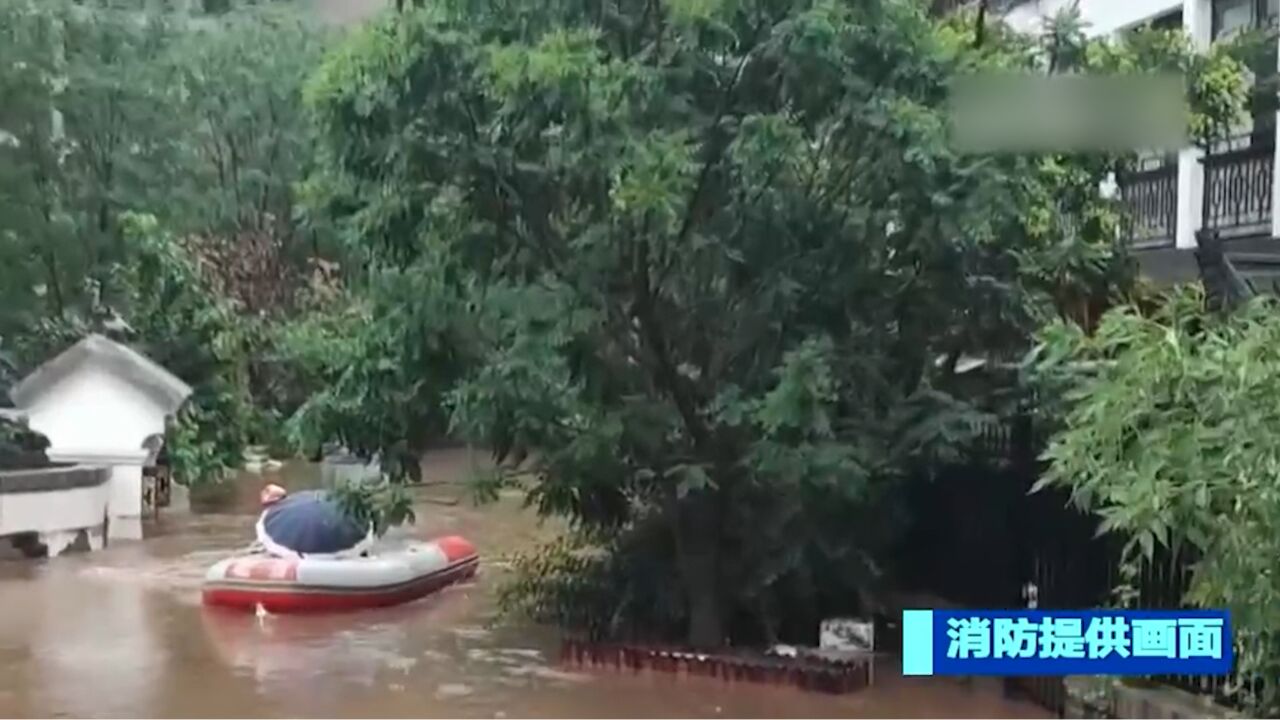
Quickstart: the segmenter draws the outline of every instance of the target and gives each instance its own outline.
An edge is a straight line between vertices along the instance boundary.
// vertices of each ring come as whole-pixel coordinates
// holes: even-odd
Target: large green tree
[[[933,22],[920,4],[887,0],[560,1],[535,5],[501,0],[447,0],[374,22],[326,60],[309,89],[326,153],[321,194],[367,264],[372,313],[355,357],[329,395],[300,415],[315,425],[346,427],[366,452],[415,446],[445,424],[505,455],[530,453],[529,497],[543,512],[568,516],[583,534],[620,552],[648,538],[647,575],[625,579],[614,607],[662,604],[654,587],[673,588],[671,625],[695,645],[720,645],[743,615],[771,625],[770,607],[822,591],[847,592],[872,573],[878,502],[903,470],[947,457],[961,448],[996,398],[961,390],[954,371],[962,355],[997,355],[1022,349],[1033,326],[1053,313],[1075,315],[1128,276],[1115,247],[1119,208],[1098,189],[1119,158],[1107,156],[966,156],[950,146],[944,105],[956,73],[992,67],[1040,72],[1068,69],[1034,42],[991,27],[977,43],[972,21]]]
[[[96,283],[121,256],[120,237],[115,221],[122,206],[145,203],[168,182],[162,171],[175,129],[173,114],[163,110],[170,100],[165,93],[160,61],[173,37],[163,17],[143,21],[125,11],[61,3],[37,3],[14,0],[0,4],[0,30],[6,37],[0,49],[0,89],[6,98],[0,113],[0,166],[0,227],[7,282],[1,283],[7,301],[0,315],[0,326],[30,326],[42,317],[59,318],[91,304]]]
[[[153,212],[175,236],[203,235],[202,253],[218,261],[210,268],[225,277],[225,290],[254,313],[264,309],[262,286],[286,296],[293,267],[273,260],[282,254],[296,266],[315,245],[298,236],[310,227],[296,218],[293,187],[306,171],[312,145],[301,103],[301,82],[319,56],[325,34],[286,10],[241,10],[218,19],[197,18],[142,2],[90,2],[6,0],[0,7],[5,42],[0,50],[0,85],[6,101],[0,112],[0,250],[15,281],[0,283],[7,302],[0,314],[0,329],[29,331],[40,320],[86,316],[103,289],[110,296],[109,269],[128,260],[119,218],[126,212]]]
[[[117,313],[140,331],[128,339],[141,341],[200,389],[199,407],[182,427],[203,438],[218,437],[218,463],[236,463],[243,435],[245,383],[268,405],[299,392],[292,374],[273,365],[275,329],[303,288],[305,261],[324,244],[324,232],[298,210],[294,192],[312,157],[312,137],[301,98],[303,80],[319,57],[327,33],[288,8],[240,8],[214,19],[139,0],[101,0],[93,2],[6,0],[0,3],[0,247],[0,332],[23,370],[37,364],[91,330],[102,330]],[[187,284],[182,299],[220,317],[217,332],[202,324],[190,308],[176,309],[173,322],[160,322],[150,291],[165,283]],[[152,215],[159,225],[129,237],[123,220],[132,212]],[[216,349],[198,345],[222,337]],[[206,364],[206,352],[218,355],[218,363]]]

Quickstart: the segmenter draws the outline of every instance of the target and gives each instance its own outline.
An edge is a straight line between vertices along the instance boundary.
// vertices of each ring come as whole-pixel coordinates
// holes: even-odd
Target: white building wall
[[[98,486],[66,489],[54,491],[0,494],[0,536],[26,532],[47,532],[88,528],[101,528],[106,517],[110,491],[109,482]]]
[[[1204,169],[1202,161],[1204,152],[1200,147],[1183,148],[1178,157],[1178,191],[1176,248],[1196,248],[1196,235],[1201,229],[1203,219],[1202,206],[1204,195]],[[1183,28],[1197,49],[1202,51],[1208,49],[1212,40],[1212,0],[1185,0],[1183,4]]]
[[[166,411],[147,395],[120,377],[90,362],[83,365],[45,393],[26,411],[29,426],[49,438],[48,456],[52,461],[110,466],[112,475],[107,484],[108,539],[142,539],[142,471],[148,455],[142,444],[148,436],[164,432]],[[101,514],[94,525],[101,526]]]
[[[67,479],[63,473],[75,473],[82,476],[76,479],[95,481],[95,485],[62,487],[41,491],[0,493],[0,538],[27,533],[36,533],[40,542],[45,545],[50,557],[57,556],[83,532],[87,537],[90,549],[100,549],[105,543],[104,524],[109,519],[112,489],[109,478],[103,478],[101,474],[106,469],[99,467],[55,468],[25,471],[17,471],[16,475],[29,474],[31,480],[47,483],[54,487]]]
[[[143,539],[142,523],[143,506],[142,491],[142,470],[148,454],[145,450],[127,452],[119,451],[65,451],[51,447],[46,454],[54,462],[76,463],[110,467],[111,477],[105,485],[107,491],[108,539]]]
[[[111,520],[108,530],[110,539],[142,539],[143,489],[143,464],[146,459],[146,454],[141,454],[130,461],[120,457],[111,467],[112,475],[110,480],[109,509]]]
[[[149,437],[164,434],[167,419],[191,392],[191,388],[162,368],[133,351],[100,335],[90,335],[62,356],[41,367],[13,391],[29,427],[45,436],[50,444],[46,454],[53,462],[107,467],[109,475],[93,501],[61,500],[67,491],[50,492],[59,516],[48,521],[63,527],[95,528],[100,537],[105,515],[108,539],[138,539],[142,538],[143,469],[151,454],[143,445]],[[24,501],[21,497],[10,504],[20,508]],[[44,505],[29,512],[46,512]]]
[[[1276,114],[1275,126],[1277,135],[1276,140],[1277,157],[1273,165],[1272,211],[1272,236],[1280,239],[1280,109]],[[1277,38],[1277,57],[1280,57],[1280,34]]]
[[[30,427],[46,436],[51,444],[51,451],[79,452],[84,451],[110,451],[141,449],[143,441],[150,435],[164,432],[165,410],[127,381],[91,363],[86,363],[39,398],[33,406],[24,408]]]
[[[1087,24],[1086,32],[1095,36],[1108,34],[1181,9],[1184,0],[1078,0],[1082,20]],[[1055,16],[1059,11],[1069,8],[1076,0],[1030,0],[1010,10],[1005,17],[1006,23],[1020,31],[1033,33],[1039,31],[1045,19]]]

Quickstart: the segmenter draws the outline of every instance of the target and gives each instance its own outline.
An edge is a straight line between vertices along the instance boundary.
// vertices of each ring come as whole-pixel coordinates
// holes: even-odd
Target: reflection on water
[[[75,578],[67,578],[68,582],[36,583],[26,589],[32,596],[23,599],[39,610],[39,618],[31,618],[30,628],[35,661],[42,682],[30,689],[39,706],[57,707],[59,711],[79,716],[91,716],[100,712],[99,698],[106,696],[128,697],[144,708],[155,704],[155,686],[148,674],[150,668],[169,664],[167,650],[150,622],[154,604],[145,588],[121,583],[94,589],[91,594],[72,586]],[[91,612],[84,611],[87,600],[92,604]],[[17,603],[5,602],[5,608],[12,608]]]
[[[244,546],[252,536],[257,492],[263,482],[279,482],[293,489],[313,485],[319,477],[314,466],[287,466],[281,474],[245,477],[242,500],[228,514],[195,516],[171,510],[149,529],[147,542],[117,544],[100,553],[62,557],[50,562],[0,561],[0,716],[511,717],[656,717],[723,716],[866,717],[1044,717],[1037,707],[1003,700],[996,686],[897,677],[892,666],[877,669],[876,686],[865,692],[836,697],[803,693],[795,689],[726,684],[703,678],[568,672],[555,664],[556,639],[551,631],[494,623],[493,589],[504,564],[486,563],[476,580],[404,606],[341,615],[265,617],[206,610],[199,604],[199,584],[209,564]],[[472,538],[489,560],[550,534],[510,499],[485,509],[420,502],[415,535],[430,536],[456,532]],[[440,452],[427,465],[429,478],[455,480],[466,466],[465,452]]]

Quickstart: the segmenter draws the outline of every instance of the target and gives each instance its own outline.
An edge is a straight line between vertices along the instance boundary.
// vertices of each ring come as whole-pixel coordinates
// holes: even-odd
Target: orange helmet
[[[270,505],[286,497],[288,493],[286,489],[276,484],[269,484],[264,487],[260,493],[260,501],[263,506]]]

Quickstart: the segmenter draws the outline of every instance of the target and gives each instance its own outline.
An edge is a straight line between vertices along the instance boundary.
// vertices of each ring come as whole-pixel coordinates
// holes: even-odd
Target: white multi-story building
[[[1232,255],[1238,268],[1255,261],[1272,267],[1280,263],[1280,217],[1273,209],[1280,205],[1276,157],[1278,128],[1276,102],[1256,102],[1250,118],[1233,136],[1208,149],[1188,147],[1176,153],[1145,159],[1136,172],[1118,179],[1121,196],[1131,212],[1125,234],[1147,273],[1159,281],[1190,280],[1198,276],[1194,250],[1208,242]],[[1024,0],[1012,3],[1004,17],[1010,26],[1030,33],[1039,30],[1047,18],[1075,5],[1090,35],[1109,35],[1145,25],[1183,28],[1196,45],[1205,49],[1214,41],[1246,28],[1274,27],[1280,17],[1280,0]]]

